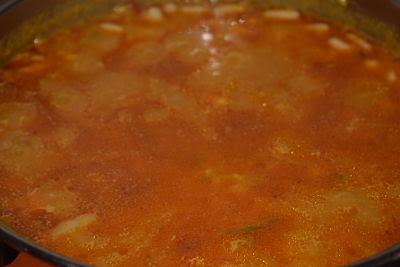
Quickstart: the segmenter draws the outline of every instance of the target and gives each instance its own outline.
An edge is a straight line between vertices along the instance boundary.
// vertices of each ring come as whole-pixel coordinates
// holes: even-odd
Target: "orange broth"
[[[188,6],[168,4],[164,6],[119,6],[107,15],[74,25],[36,42],[30,50],[16,56],[0,73],[0,217],[19,232],[46,247],[73,258],[97,266],[336,266],[348,264],[379,252],[400,241],[400,81],[400,63],[373,41],[315,18],[288,9],[263,9],[242,5]]]

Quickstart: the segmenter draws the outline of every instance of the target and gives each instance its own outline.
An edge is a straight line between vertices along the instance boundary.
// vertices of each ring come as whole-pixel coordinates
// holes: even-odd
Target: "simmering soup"
[[[22,234],[50,249],[86,263],[101,266],[334,266],[348,264],[379,252],[400,241],[400,70],[400,63],[372,41],[363,36],[293,10],[277,8],[263,9],[242,4],[196,5],[167,4],[158,6],[119,6],[107,15],[76,24],[53,34],[44,40],[37,40],[29,51],[17,55],[0,73],[0,210],[2,219]]]

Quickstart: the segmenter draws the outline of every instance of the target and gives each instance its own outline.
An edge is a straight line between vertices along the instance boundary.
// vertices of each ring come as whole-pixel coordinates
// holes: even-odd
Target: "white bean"
[[[163,20],[163,14],[159,7],[152,7],[143,12],[142,17],[146,20],[152,22],[159,22]]]
[[[173,3],[166,3],[163,7],[163,9],[165,12],[170,14],[176,12],[177,8],[177,6]]]
[[[106,31],[116,33],[120,33],[124,31],[123,27],[122,26],[115,23],[109,22],[104,22],[100,24],[100,28]]]
[[[300,14],[297,10],[289,9],[274,9],[272,10],[268,10],[264,12],[264,17],[271,19],[282,20],[296,20],[300,18]]]
[[[330,30],[330,26],[328,24],[324,23],[313,23],[308,25],[307,24],[307,29],[314,32],[319,33],[324,33],[329,31]]]
[[[120,6],[115,6],[113,9],[113,11],[117,14],[121,14],[125,13],[129,10],[129,6],[125,5],[118,5]]]
[[[214,8],[214,15],[219,16],[235,15],[238,14],[243,13],[245,10],[245,6],[237,4],[226,4],[224,5],[219,5]]]
[[[371,51],[372,49],[372,45],[368,42],[362,38],[354,34],[350,34],[352,33],[348,34],[347,33],[347,38],[353,42],[353,43],[357,45],[362,49],[366,51]]]
[[[338,37],[333,37],[328,40],[328,44],[333,48],[337,50],[343,51],[347,51],[351,49],[351,46],[346,42]]]

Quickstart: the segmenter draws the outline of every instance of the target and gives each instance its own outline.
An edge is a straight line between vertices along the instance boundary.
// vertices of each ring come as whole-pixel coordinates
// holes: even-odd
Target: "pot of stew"
[[[165,1],[72,0],[48,1],[20,1],[0,1],[0,265],[19,266],[380,266],[400,266],[400,140],[400,1],[334,0]]]

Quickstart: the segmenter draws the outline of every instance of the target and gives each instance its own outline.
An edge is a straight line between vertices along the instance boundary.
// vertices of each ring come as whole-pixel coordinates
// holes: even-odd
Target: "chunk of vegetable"
[[[70,234],[74,232],[85,228],[96,221],[97,219],[97,215],[93,213],[88,213],[86,214],[80,215],[72,219],[66,220],[60,223],[54,228],[52,229],[51,233],[51,237],[54,239]]]
[[[30,212],[38,210],[43,210],[50,213],[63,216],[67,216],[74,212],[77,207],[78,202],[76,195],[67,189],[61,186],[53,181],[49,181],[36,188],[32,191],[25,197],[17,200],[17,206],[27,212]]]
[[[328,198],[326,205],[326,210],[329,211],[339,212],[342,211],[349,211],[354,208],[357,212],[355,214],[356,218],[362,222],[362,223],[376,225],[383,221],[384,216],[379,205],[375,202],[369,199],[363,192],[359,191],[340,191],[332,193]]]
[[[6,128],[15,129],[19,129],[27,126],[31,124],[34,120],[36,118],[37,112],[36,106],[32,103],[13,102],[6,103],[0,104],[0,127],[2,126]]]
[[[88,34],[84,35],[84,37],[82,41],[82,47],[87,47],[91,49],[88,53],[93,52],[100,54],[104,54],[110,52],[114,50],[118,47],[120,41],[119,36],[113,33],[104,31],[100,29],[96,31],[91,30]]]
[[[34,176],[38,175],[38,171],[45,166],[45,148],[42,142],[39,138],[26,133],[20,132],[15,132],[3,136],[0,140],[0,163],[10,171],[13,172],[24,175]]]
[[[166,55],[164,46],[162,44],[155,42],[143,42],[129,48],[125,54],[125,57],[128,58],[132,65],[139,66],[145,66],[155,64],[161,61]]]
[[[79,74],[91,74],[96,73],[104,69],[105,68],[104,64],[99,56],[92,53],[84,52],[86,53],[82,53],[72,56],[70,59],[72,62],[66,66],[73,72]]]
[[[279,222],[280,220],[276,218],[272,219],[271,219],[254,224],[250,224],[242,227],[236,228],[231,229],[226,231],[227,234],[233,235],[237,235],[248,234],[267,229],[273,225]]]
[[[75,141],[79,134],[79,131],[75,128],[69,127],[71,128],[60,127],[62,128],[59,128],[54,131],[52,137],[53,135],[54,140],[59,147],[64,148],[68,147],[70,145]]]
[[[91,86],[89,93],[91,100],[91,110],[99,110],[103,108],[102,112],[103,111],[109,111],[109,109],[112,109],[125,106],[129,104],[128,98],[147,88],[146,86],[146,82],[143,78],[136,74],[127,72],[121,73],[108,72],[99,76],[98,78]]]
[[[65,83],[61,79],[55,78],[46,78],[40,81],[40,92],[43,96],[47,98],[51,105],[52,105],[58,109],[69,114],[79,114],[85,111],[88,106],[88,100],[86,96],[80,91]]]

